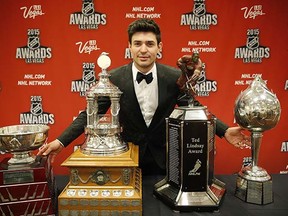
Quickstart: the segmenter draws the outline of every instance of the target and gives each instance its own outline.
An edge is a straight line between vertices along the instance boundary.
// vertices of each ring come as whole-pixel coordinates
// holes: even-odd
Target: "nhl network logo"
[[[30,98],[31,103],[30,110],[29,112],[25,112],[20,114],[20,124],[54,124],[54,114],[48,113],[43,111],[42,102],[42,97],[40,96],[31,96],[31,100]]]
[[[93,0],[82,0],[82,10],[81,12],[77,12],[70,14],[70,20],[69,24],[72,25],[78,25],[79,29],[84,29],[82,30],[89,29],[98,29],[99,25],[106,25],[106,14],[100,13],[95,11]]]
[[[270,49],[269,47],[261,46],[259,40],[259,29],[248,29],[247,32],[247,36],[246,45],[235,49],[235,59],[243,59],[243,63],[261,63],[263,58],[269,58],[270,56]]]
[[[82,79],[78,80],[73,80],[71,84],[71,92],[79,92],[80,94],[80,96],[85,96],[86,91],[94,84],[95,84],[96,79],[95,74],[95,63],[83,63],[83,66]]]
[[[211,25],[217,25],[218,21],[217,20],[217,16],[216,14],[208,13],[206,10],[205,0],[194,0],[194,4],[192,12],[189,12],[181,15],[181,18],[180,25],[183,26],[187,25],[190,26],[190,30],[209,30]]]
[[[25,59],[26,64],[27,63],[43,63],[46,58],[50,59],[52,57],[51,48],[49,47],[41,46],[40,43],[40,30],[38,29],[28,29],[28,37],[27,44],[26,46],[17,48],[16,53],[16,59]]]

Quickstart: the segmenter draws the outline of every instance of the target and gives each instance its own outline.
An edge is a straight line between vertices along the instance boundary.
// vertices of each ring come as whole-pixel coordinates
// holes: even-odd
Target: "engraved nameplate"
[[[33,171],[31,170],[21,171],[17,170],[19,171],[11,172],[7,172],[3,173],[3,184],[10,184],[23,183],[34,182],[34,178]]]

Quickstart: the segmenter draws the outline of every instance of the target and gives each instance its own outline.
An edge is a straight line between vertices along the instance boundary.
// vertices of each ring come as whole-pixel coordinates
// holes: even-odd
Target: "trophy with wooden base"
[[[242,127],[250,131],[251,135],[252,165],[244,167],[238,174],[236,186],[235,196],[246,202],[256,204],[267,204],[273,202],[272,178],[263,167],[258,166],[258,160],[261,142],[262,140],[262,133],[267,130],[274,128],[277,124],[280,118],[281,109],[279,101],[276,96],[276,95],[269,91],[265,83],[260,76],[257,76],[246,90],[240,93],[240,94],[236,100],[234,112],[236,122]]]
[[[49,160],[45,157],[35,157],[31,152],[42,146],[47,141],[49,127],[45,125],[13,125],[0,128],[0,150],[7,153],[11,153],[14,156],[5,158],[1,161],[0,172],[0,215],[5,216],[10,216],[47,215],[55,215],[55,192],[54,179]]]
[[[189,81],[186,88],[190,98],[188,107],[179,107],[175,108],[171,115],[166,120],[167,161],[167,174],[166,178],[156,184],[153,191],[154,195],[176,211],[211,211],[218,210],[223,196],[225,192],[225,184],[214,177],[214,145],[216,126],[216,119],[210,113],[206,107],[202,106],[194,106],[194,97],[196,93],[193,85]],[[192,61],[198,62],[198,54],[193,54]],[[185,67],[181,67],[182,71],[186,77],[188,72],[185,72]],[[194,84],[197,82],[194,79]]]
[[[87,103],[87,126],[85,130],[87,137],[83,145],[61,164],[70,168],[70,181],[59,196],[58,201],[59,216],[78,215],[133,215],[138,216],[142,215],[142,178],[141,171],[138,167],[138,146],[122,141],[120,134],[121,130],[118,118],[120,107],[119,103],[121,91],[109,81],[109,75],[106,70],[110,66],[111,60],[106,54],[101,54],[97,61],[102,70],[99,81],[87,91],[86,95]],[[98,97],[107,97],[111,100],[110,114],[98,115]]]

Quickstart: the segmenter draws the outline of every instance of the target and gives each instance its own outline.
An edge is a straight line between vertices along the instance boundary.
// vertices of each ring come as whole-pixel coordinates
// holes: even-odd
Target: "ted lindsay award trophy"
[[[142,178],[141,171],[138,167],[138,146],[122,141],[120,134],[121,130],[119,122],[120,98],[122,92],[114,85],[109,81],[109,75],[106,70],[111,65],[111,61],[106,52],[102,53],[98,59],[97,62],[102,71],[99,75],[99,81],[86,92],[87,108],[87,124],[85,131],[87,136],[84,144],[62,163],[62,166],[67,166],[70,170],[70,181],[59,196],[58,201],[59,216],[78,215],[92,216],[109,215],[129,215],[138,216],[142,215]],[[102,97],[106,97],[110,99],[111,104],[109,113],[102,115],[98,114],[98,100]]]
[[[177,211],[213,211],[218,209],[222,198],[225,192],[224,185],[226,185],[214,177],[214,142],[216,126],[216,120],[209,112],[206,106],[194,106],[194,96],[196,95],[195,88],[196,80],[193,82],[186,82],[186,90],[189,97],[190,95],[189,105],[186,107],[179,107],[175,108],[171,115],[166,120],[167,163],[167,176],[161,181],[155,184],[153,194],[173,209]],[[198,53],[194,53],[191,60],[195,65],[199,61],[199,57]],[[185,67],[181,67],[182,73],[189,79],[186,73]]]
[[[277,99],[276,95],[269,91],[265,83],[260,76],[257,76],[246,90],[240,93],[240,94],[236,100],[234,112],[236,122],[243,128],[248,129],[251,133],[251,137],[252,165],[244,167],[238,174],[236,186],[235,196],[248,203],[261,204],[259,205],[266,204],[273,202],[272,179],[265,169],[259,166],[258,165],[258,159],[260,147],[262,139],[262,133],[267,130],[274,128],[278,122],[280,118],[281,109],[279,100]]]
[[[43,125],[26,125],[13,125],[0,128],[0,151],[3,152],[12,154],[12,157],[8,156],[1,161],[0,172],[0,215],[5,216],[54,215],[55,211],[54,207],[56,203],[54,187],[54,179],[49,160],[45,157],[39,156],[35,157],[32,152],[47,142],[49,126]]]

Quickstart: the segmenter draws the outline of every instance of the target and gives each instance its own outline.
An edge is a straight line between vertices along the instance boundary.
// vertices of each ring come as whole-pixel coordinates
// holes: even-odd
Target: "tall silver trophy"
[[[61,165],[70,168],[70,181],[58,197],[58,204],[59,216],[94,215],[142,215],[142,175],[141,170],[138,166],[139,162],[138,156],[139,148],[131,142],[127,143],[122,139],[119,119],[120,113],[120,98],[122,94],[121,90],[110,81],[108,70],[111,60],[107,53],[103,52],[97,59],[97,64],[102,70],[99,74],[99,80],[86,92],[87,110],[87,126],[85,127],[86,139],[79,149],[72,153]],[[105,115],[99,114],[99,108],[103,103],[103,99],[111,105]]]
[[[272,93],[267,87],[265,83],[260,76],[257,76],[246,90],[240,93],[240,94],[236,100],[234,112],[236,122],[242,127],[250,131],[251,135],[252,164],[243,168],[238,174],[236,186],[235,196],[248,203],[261,204],[267,204],[273,202],[272,181],[271,177],[264,168],[258,166],[258,159],[263,133],[265,131],[274,128],[277,124],[280,118],[281,109],[280,107],[280,103],[275,94]]]
[[[87,126],[85,129],[85,133],[87,134],[87,138],[84,143],[81,147],[81,151],[85,154],[90,155],[116,155],[127,151],[128,147],[127,143],[123,141],[120,134],[121,128],[119,124],[120,98],[122,93],[119,88],[111,83],[109,79],[110,74],[107,72],[107,68],[111,65],[111,60],[107,54],[103,52],[100,56],[97,61],[98,65],[102,68],[102,72],[99,74],[100,80],[94,85],[86,92],[87,104]],[[106,114],[102,115],[98,114],[98,100],[102,97],[109,97],[111,103],[110,110],[110,114]]]
[[[167,173],[166,178],[154,185],[154,195],[176,211],[211,211],[218,210],[220,203],[225,192],[225,184],[214,177],[214,147],[216,124],[216,119],[208,110],[206,106],[194,106],[194,98],[196,94],[195,88],[196,80],[191,80],[191,76],[187,76],[186,65],[181,67],[184,76],[190,81],[186,83],[184,90],[189,98],[189,105],[175,108],[171,115],[166,120],[167,163]],[[192,57],[192,62],[197,64],[199,56],[196,52]],[[200,71],[194,70],[194,74]]]

